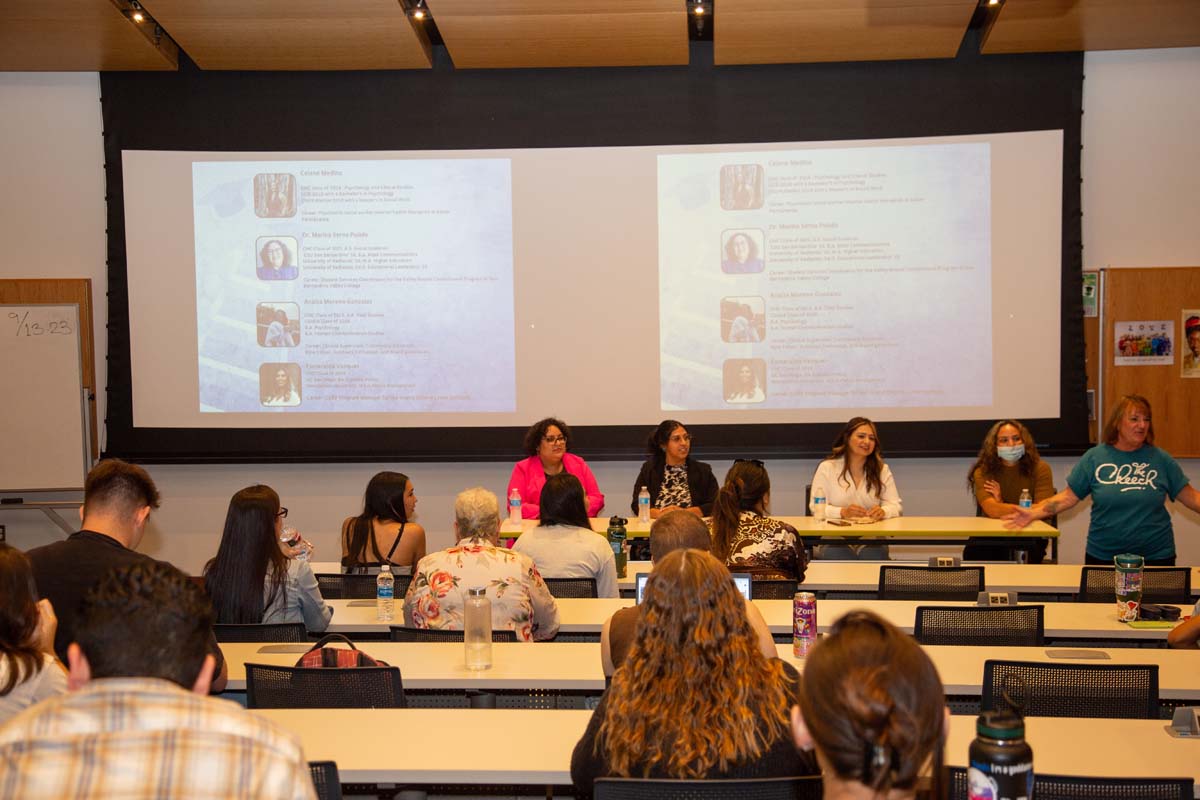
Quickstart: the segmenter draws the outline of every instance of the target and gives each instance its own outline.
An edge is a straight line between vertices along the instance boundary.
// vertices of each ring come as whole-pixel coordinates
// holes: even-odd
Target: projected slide
[[[199,404],[200,412],[510,412],[516,409],[514,323],[511,166],[508,158],[285,161],[197,161],[192,163]],[[179,331],[180,346],[191,337]]]
[[[887,407],[989,406],[993,404],[990,146],[986,143],[674,154],[658,156],[659,225],[658,230],[661,408],[665,410],[796,409]]]

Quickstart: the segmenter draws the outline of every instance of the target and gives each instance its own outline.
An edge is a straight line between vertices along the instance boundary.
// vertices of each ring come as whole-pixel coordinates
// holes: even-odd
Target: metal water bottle
[[[1126,553],[1114,557],[1115,594],[1118,611],[1118,620],[1122,622],[1136,621],[1139,617],[1142,595],[1144,556]]]
[[[625,550],[625,545],[627,538],[626,519],[618,516],[610,517],[607,538],[614,555],[618,578],[624,578],[626,574],[628,556]]]
[[[969,746],[968,800],[1031,800],[1033,796],[1034,773],[1032,749],[1025,740],[1023,718],[1011,711],[985,711],[977,718],[977,736]]]

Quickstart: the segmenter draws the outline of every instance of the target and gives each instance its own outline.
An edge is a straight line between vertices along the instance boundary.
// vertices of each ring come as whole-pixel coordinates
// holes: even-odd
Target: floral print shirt
[[[555,636],[559,627],[559,616],[556,603],[529,557],[478,539],[464,539],[453,547],[427,555],[417,564],[404,601],[405,625],[420,628],[462,630],[464,626],[464,610],[468,589],[483,586],[492,605],[492,627],[496,630],[513,630],[520,641],[548,640]]]
[[[762,579],[794,579],[800,582],[804,579],[806,564],[804,546],[801,538],[794,527],[780,520],[762,516],[752,511],[741,511],[739,527],[732,537],[729,556],[726,563],[732,572],[749,572]]]

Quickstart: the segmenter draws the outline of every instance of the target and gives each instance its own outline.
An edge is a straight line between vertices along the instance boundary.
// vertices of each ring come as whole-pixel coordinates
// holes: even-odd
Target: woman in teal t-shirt
[[[1126,395],[1116,404],[1106,423],[1103,433],[1104,442],[1087,451],[1068,476],[1066,489],[1029,509],[1019,509],[1005,518],[1007,528],[1023,528],[1035,519],[1044,519],[1071,507],[1090,494],[1094,498],[1086,547],[1086,564],[1110,564],[1115,555],[1128,552],[1143,555],[1148,566],[1175,566],[1176,553],[1171,520],[1164,503],[1165,499],[1181,502],[1193,510],[1200,511],[1200,495],[1171,456],[1153,445],[1154,435],[1149,401],[1138,395]]]

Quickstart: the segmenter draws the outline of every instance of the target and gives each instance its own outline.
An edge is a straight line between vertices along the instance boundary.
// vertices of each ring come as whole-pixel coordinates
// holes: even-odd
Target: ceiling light
[[[137,23],[141,23],[145,21],[146,17],[139,3],[135,1],[130,4],[131,11],[130,12],[130,18]]]

